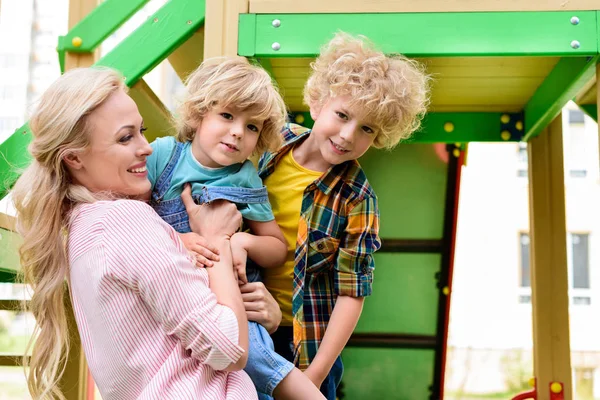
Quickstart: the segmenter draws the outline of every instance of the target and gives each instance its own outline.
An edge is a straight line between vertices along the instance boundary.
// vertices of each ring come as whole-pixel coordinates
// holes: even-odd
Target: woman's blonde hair
[[[329,99],[338,96],[350,96],[350,106],[364,111],[380,130],[374,141],[373,146],[379,148],[392,148],[419,128],[429,102],[429,90],[430,78],[426,73],[423,65],[402,55],[386,55],[378,49],[365,36],[354,36],[340,31],[321,50],[319,57],[311,64],[312,72],[304,88],[304,101],[311,109],[315,108],[320,110]]]
[[[282,143],[281,130],[286,122],[287,114],[285,104],[277,88],[268,73],[259,66],[250,64],[244,57],[235,57],[217,57],[205,60],[186,80],[187,93],[177,112],[178,116],[175,121],[177,128],[177,140],[181,142],[191,141],[195,135],[198,124],[207,113],[216,106],[223,107],[233,107],[240,110],[252,112],[257,120],[264,121],[262,129],[255,149],[253,154],[260,154],[267,150],[277,150]]]
[[[19,252],[24,281],[34,289],[29,307],[36,320],[36,328],[27,349],[33,347],[29,364],[28,387],[32,398],[64,398],[57,384],[63,372],[69,348],[66,313],[66,280],[69,271],[66,244],[69,213],[75,204],[95,201],[95,196],[82,186],[73,184],[63,159],[69,153],[84,151],[89,144],[89,133],[92,128],[88,116],[115,92],[124,88],[123,80],[119,74],[109,69],[84,68],[69,71],[52,84],[42,96],[30,120],[30,127],[33,137],[29,150],[32,156],[32,161],[11,190],[17,213],[17,230],[24,240]]]

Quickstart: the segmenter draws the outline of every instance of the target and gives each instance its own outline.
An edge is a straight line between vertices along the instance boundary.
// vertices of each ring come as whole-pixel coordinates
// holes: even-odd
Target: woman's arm
[[[177,338],[193,357],[217,370],[236,370],[244,367],[247,357],[248,343],[246,318],[243,304],[231,272],[232,266],[224,262],[213,269],[222,271],[221,275],[215,275],[214,285],[218,292],[228,290],[227,279],[231,281],[232,287],[236,287],[237,297],[217,297],[210,287],[207,271],[195,268],[177,235],[148,205],[137,201],[123,200],[116,201],[103,220],[104,232],[103,240],[108,268],[113,276],[138,294],[147,305],[148,309],[167,335]],[[216,243],[223,245],[228,242],[226,237],[215,235]]]

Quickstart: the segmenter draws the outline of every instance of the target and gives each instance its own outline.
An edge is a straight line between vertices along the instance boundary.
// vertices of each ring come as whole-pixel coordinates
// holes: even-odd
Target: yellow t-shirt
[[[288,244],[288,249],[285,263],[281,266],[276,268],[263,269],[264,283],[279,305],[282,312],[282,326],[291,326],[293,321],[292,306],[294,258],[300,213],[304,191],[306,187],[319,178],[323,172],[314,171],[304,168],[295,161],[292,154],[293,148],[279,161],[273,173],[264,180],[275,219],[282,230]]]

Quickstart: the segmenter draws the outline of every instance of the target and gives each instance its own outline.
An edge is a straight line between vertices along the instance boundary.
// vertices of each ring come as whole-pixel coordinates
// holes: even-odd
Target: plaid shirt
[[[303,197],[296,244],[292,303],[295,364],[304,371],[315,357],[324,335],[338,295],[357,297],[367,296],[372,293],[372,286],[374,265],[373,254],[382,245],[379,236],[379,213],[376,196],[358,162],[354,160],[334,166],[306,188]],[[288,124],[283,131],[285,143],[277,152],[264,154],[259,161],[259,175],[263,180],[271,174],[282,157],[311,133],[309,129],[293,124]]]

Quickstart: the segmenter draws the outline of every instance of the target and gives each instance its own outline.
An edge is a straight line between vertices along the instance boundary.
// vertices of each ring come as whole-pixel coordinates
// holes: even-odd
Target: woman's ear
[[[67,154],[63,156],[63,160],[67,165],[69,167],[75,170],[79,170],[79,169],[83,168],[83,163],[80,157],[77,153],[69,152]]]

